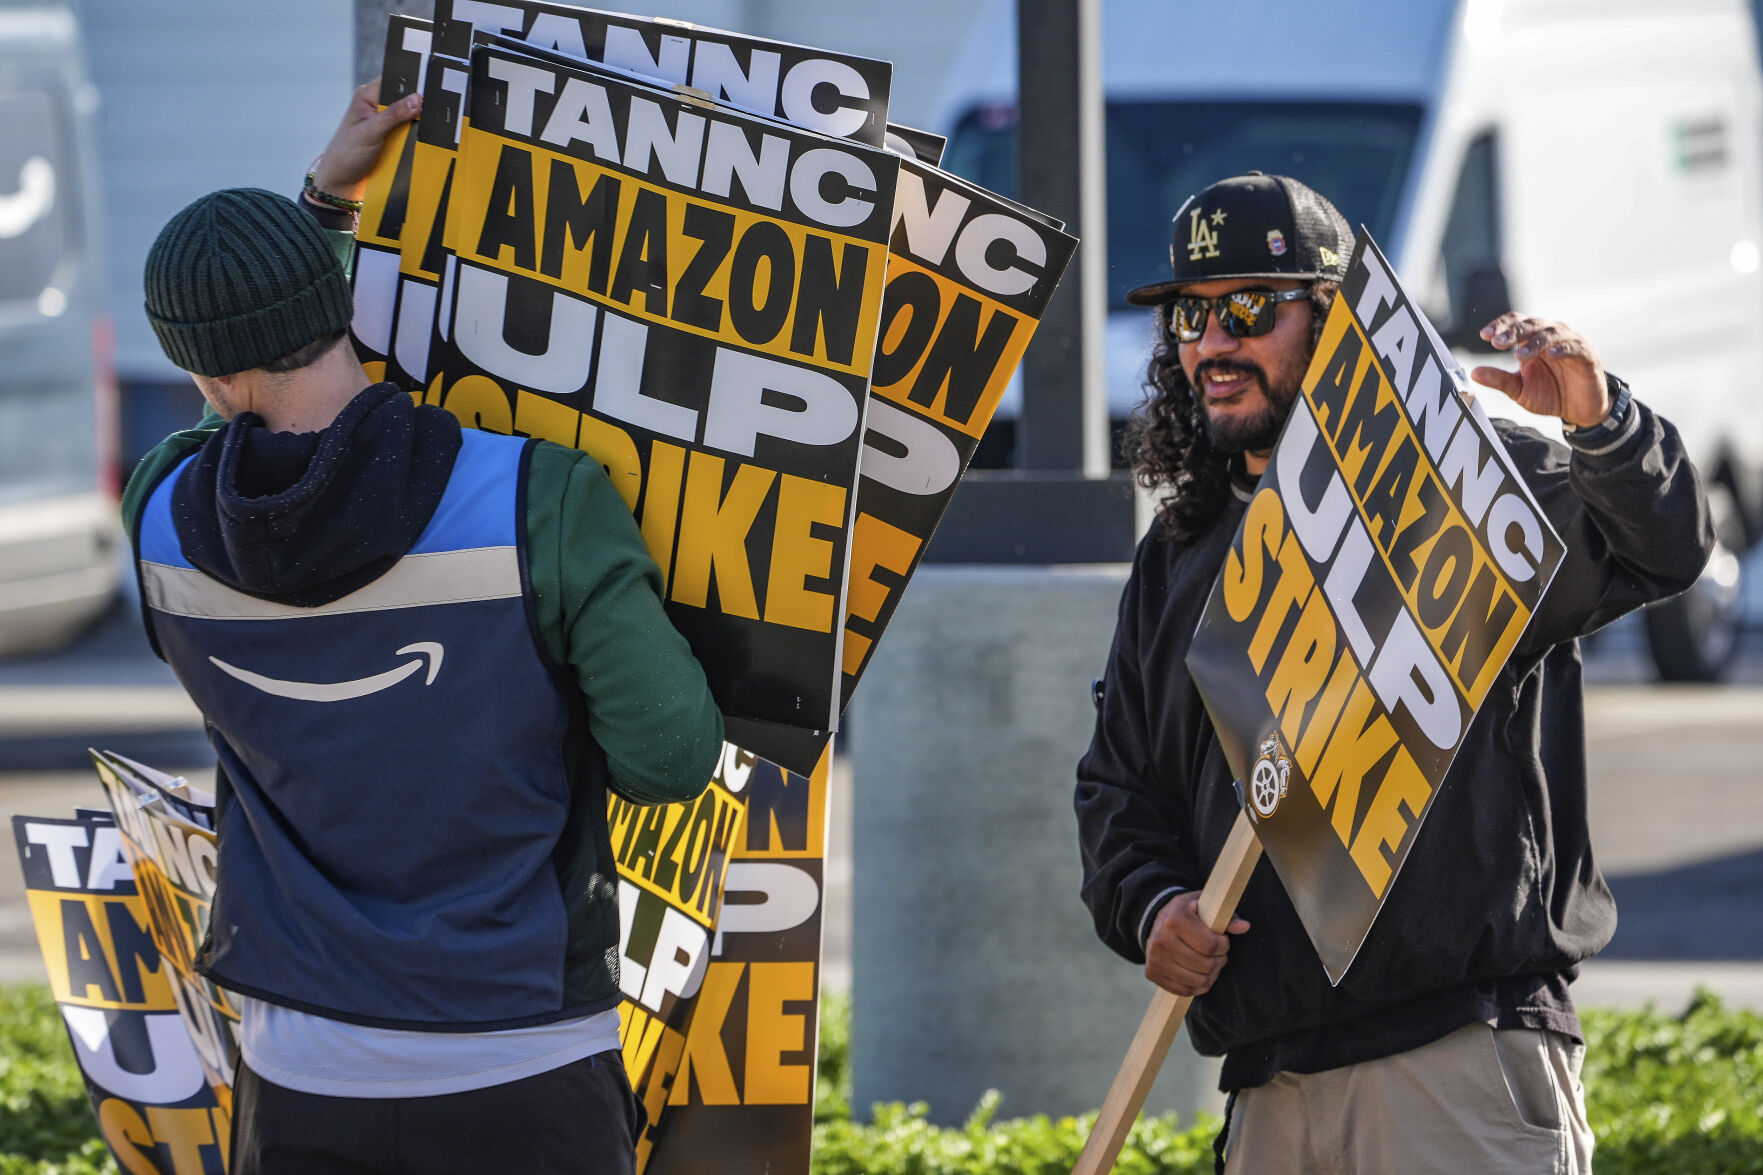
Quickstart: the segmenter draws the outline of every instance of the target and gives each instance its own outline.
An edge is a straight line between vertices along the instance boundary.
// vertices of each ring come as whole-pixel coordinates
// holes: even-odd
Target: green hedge
[[[1763,1015],[1724,1008],[1717,997],[1702,991],[1681,1015],[1592,1008],[1580,1012],[1589,1048],[1585,1074],[1589,1117],[1597,1142],[1594,1165],[1597,1175],[1763,1175]],[[877,1105],[872,1123],[856,1124],[849,1118],[848,1003],[830,1000],[825,1010],[814,1170],[821,1175],[1069,1175],[1093,1117],[995,1122],[996,1098],[986,1099],[963,1128],[938,1128],[924,1121],[924,1106]],[[1188,1127],[1172,1118],[1141,1120],[1133,1129],[1115,1170],[1125,1175],[1211,1175],[1211,1146],[1219,1121],[1204,1114]]]
[[[823,999],[817,1088],[814,1175],[1068,1175],[1085,1141],[1093,1115],[1080,1119],[1039,1117],[995,1121],[1002,1099],[994,1092],[985,1096],[961,1128],[941,1128],[927,1123],[924,1103],[876,1105],[869,1123],[853,1122],[850,1110],[850,1004],[844,994],[831,994]],[[1123,1175],[1212,1175],[1212,1142],[1220,1123],[1215,1116],[1203,1115],[1185,1131],[1173,1118],[1141,1119],[1134,1127],[1115,1169]]]
[[[1590,1051],[1585,1075],[1589,1114],[1597,1139],[1597,1175],[1763,1175],[1763,1016],[1724,1008],[1718,999],[1703,992],[1682,1015],[1592,1009],[1581,1012]],[[1090,1118],[995,1120],[1000,1099],[989,1094],[960,1129],[930,1126],[923,1106],[876,1106],[869,1122],[852,1121],[849,1106],[849,1003],[839,996],[825,1000],[816,1117],[815,1175],[1067,1175],[1081,1148]],[[116,1171],[98,1140],[63,1027],[45,988],[37,985],[0,986],[0,1175],[90,1175]],[[1203,1175],[1211,1170],[1211,1143],[1218,1121],[1205,1115],[1191,1124],[1161,1118],[1135,1125],[1117,1168],[1121,1175]]]
[[[1680,1017],[1656,1012],[1624,1013],[1597,1008],[1581,1014],[1589,1044],[1584,1076],[1590,1121],[1597,1139],[1594,1166],[1598,1175],[1654,1175],[1667,1172],[1691,1175],[1763,1175],[1763,1015],[1725,1009],[1717,997],[1700,991]]]
[[[0,985],[0,1175],[90,1175],[117,1170],[100,1138],[62,1019],[45,985]]]

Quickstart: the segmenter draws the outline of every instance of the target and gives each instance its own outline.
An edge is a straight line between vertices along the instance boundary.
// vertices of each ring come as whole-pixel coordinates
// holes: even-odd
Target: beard
[[[1204,409],[1207,432],[1214,450],[1225,453],[1263,452],[1272,448],[1278,440],[1291,408],[1301,391],[1298,380],[1276,386],[1271,384],[1263,367],[1251,361],[1237,360],[1205,360],[1197,366],[1192,376],[1194,393]],[[1260,390],[1262,407],[1251,415],[1238,414],[1225,418],[1215,416],[1205,401],[1202,381],[1208,372],[1249,376]]]

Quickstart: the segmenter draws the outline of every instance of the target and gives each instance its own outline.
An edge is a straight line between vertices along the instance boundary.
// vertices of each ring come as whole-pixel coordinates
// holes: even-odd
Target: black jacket
[[[1617,922],[1613,900],[1594,862],[1588,834],[1581,669],[1577,638],[1644,604],[1670,596],[1695,581],[1713,546],[1705,496],[1674,428],[1636,402],[1615,443],[1577,452],[1503,420],[1496,426],[1568,549],[1552,585],[1474,720],[1361,952],[1339,986],[1332,987],[1270,864],[1259,865],[1238,908],[1252,929],[1234,938],[1228,963],[1212,991],[1196,1000],[1187,1022],[1198,1050],[1227,1054],[1224,1088],[1258,1084],[1283,1067],[1308,1072],[1404,1051],[1480,1018],[1574,1031],[1565,985],[1577,964],[1608,943]],[[1246,491],[1240,486],[1213,528],[1186,546],[1151,535],[1140,544],[1122,602],[1092,745],[1078,766],[1076,803],[1084,868],[1083,897],[1107,946],[1139,963],[1148,910],[1173,887],[1200,889],[1239,812],[1229,766],[1184,664],[1188,647],[1226,551],[1242,519]]]

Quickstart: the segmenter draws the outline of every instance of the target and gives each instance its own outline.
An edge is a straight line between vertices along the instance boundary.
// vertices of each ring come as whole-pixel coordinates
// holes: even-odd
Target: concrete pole
[[[1018,86],[1018,151],[1021,200],[1064,221],[1081,243],[1070,270],[1052,300],[1022,363],[1023,403],[1016,462],[1021,469],[1079,471],[1091,478],[1106,476],[1110,461],[1104,347],[1106,308],[1106,208],[1100,0],[1017,0],[1019,76],[1033,82]]]
[[[1153,992],[1141,971],[1103,948],[1077,895],[1081,876],[1072,803],[1075,763],[1089,743],[1094,720],[1089,683],[1104,665],[1127,567],[1117,564],[1065,567],[924,566],[918,570],[846,716],[853,778],[853,1106],[863,1115],[874,1101],[927,1101],[936,1122],[957,1124],[990,1087],[1002,1091],[1005,1117],[1086,1112],[1100,1107]],[[1147,1112],[1220,1110],[1216,1063],[1197,1059],[1184,1036],[1177,1040],[1147,1103]]]
[[[354,84],[358,85],[380,74],[384,58],[385,37],[389,16],[396,14],[432,19],[434,14],[434,0],[354,0]]]

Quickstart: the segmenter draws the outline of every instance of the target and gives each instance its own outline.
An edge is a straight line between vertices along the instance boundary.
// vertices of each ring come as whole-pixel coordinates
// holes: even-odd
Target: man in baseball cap
[[[1344,276],[1353,243],[1351,228],[1332,204],[1311,188],[1288,177],[1253,172],[1216,183],[1185,202],[1173,217],[1174,233],[1170,250],[1171,280],[1137,287],[1126,294],[1129,304],[1149,306],[1165,303],[1183,284],[1221,278],[1338,280]]]
[[[1215,454],[1270,450],[1294,401],[1320,326],[1352,250],[1352,233],[1344,217],[1323,197],[1297,180],[1254,172],[1218,182],[1187,200],[1175,214],[1170,252],[1172,279],[1135,288],[1126,295],[1131,304],[1155,307],[1162,341],[1192,344],[1193,371],[1184,371],[1172,349],[1158,348],[1165,367],[1152,377],[1188,385],[1188,403],[1162,402],[1163,416],[1181,406],[1206,426],[1196,437]],[[1224,488],[1220,463],[1187,471],[1202,479],[1194,499],[1167,500],[1159,514],[1169,523],[1210,514]],[[1227,345],[1198,346],[1213,317]],[[1140,459],[1159,460],[1162,455],[1143,454]],[[1179,461],[1194,454],[1169,453]]]
[[[1154,308],[1157,336],[1143,403],[1128,434],[1138,480],[1163,494],[1154,528],[1139,546],[1102,683],[1093,742],[1077,769],[1076,806],[1084,868],[1083,896],[1104,942],[1168,991],[1197,998],[1186,1020],[1199,1052],[1224,1056],[1220,1087],[1229,1092],[1227,1172],[1589,1172],[1591,1141],[1577,1077],[1584,1047],[1568,986],[1580,962],[1610,940],[1616,911],[1589,851],[1578,639],[1623,613],[1689,587],[1713,548],[1706,500],[1676,431],[1605,373],[1590,344],[1563,324],[1506,312],[1482,329],[1482,337],[1520,360],[1516,373],[1480,366],[1473,377],[1532,411],[1562,419],[1566,444],[1500,421],[1503,442],[1569,549],[1550,592],[1469,728],[1433,804],[1450,810],[1432,817],[1348,974],[1332,986],[1285,892],[1264,862],[1250,882],[1225,934],[1214,933],[1197,914],[1199,891],[1240,812],[1229,765],[1185,667],[1189,644],[1260,476],[1292,407],[1353,247],[1349,224],[1323,196],[1289,177],[1251,173],[1222,180],[1188,199],[1174,215],[1169,279],[1132,290],[1128,301]]]

